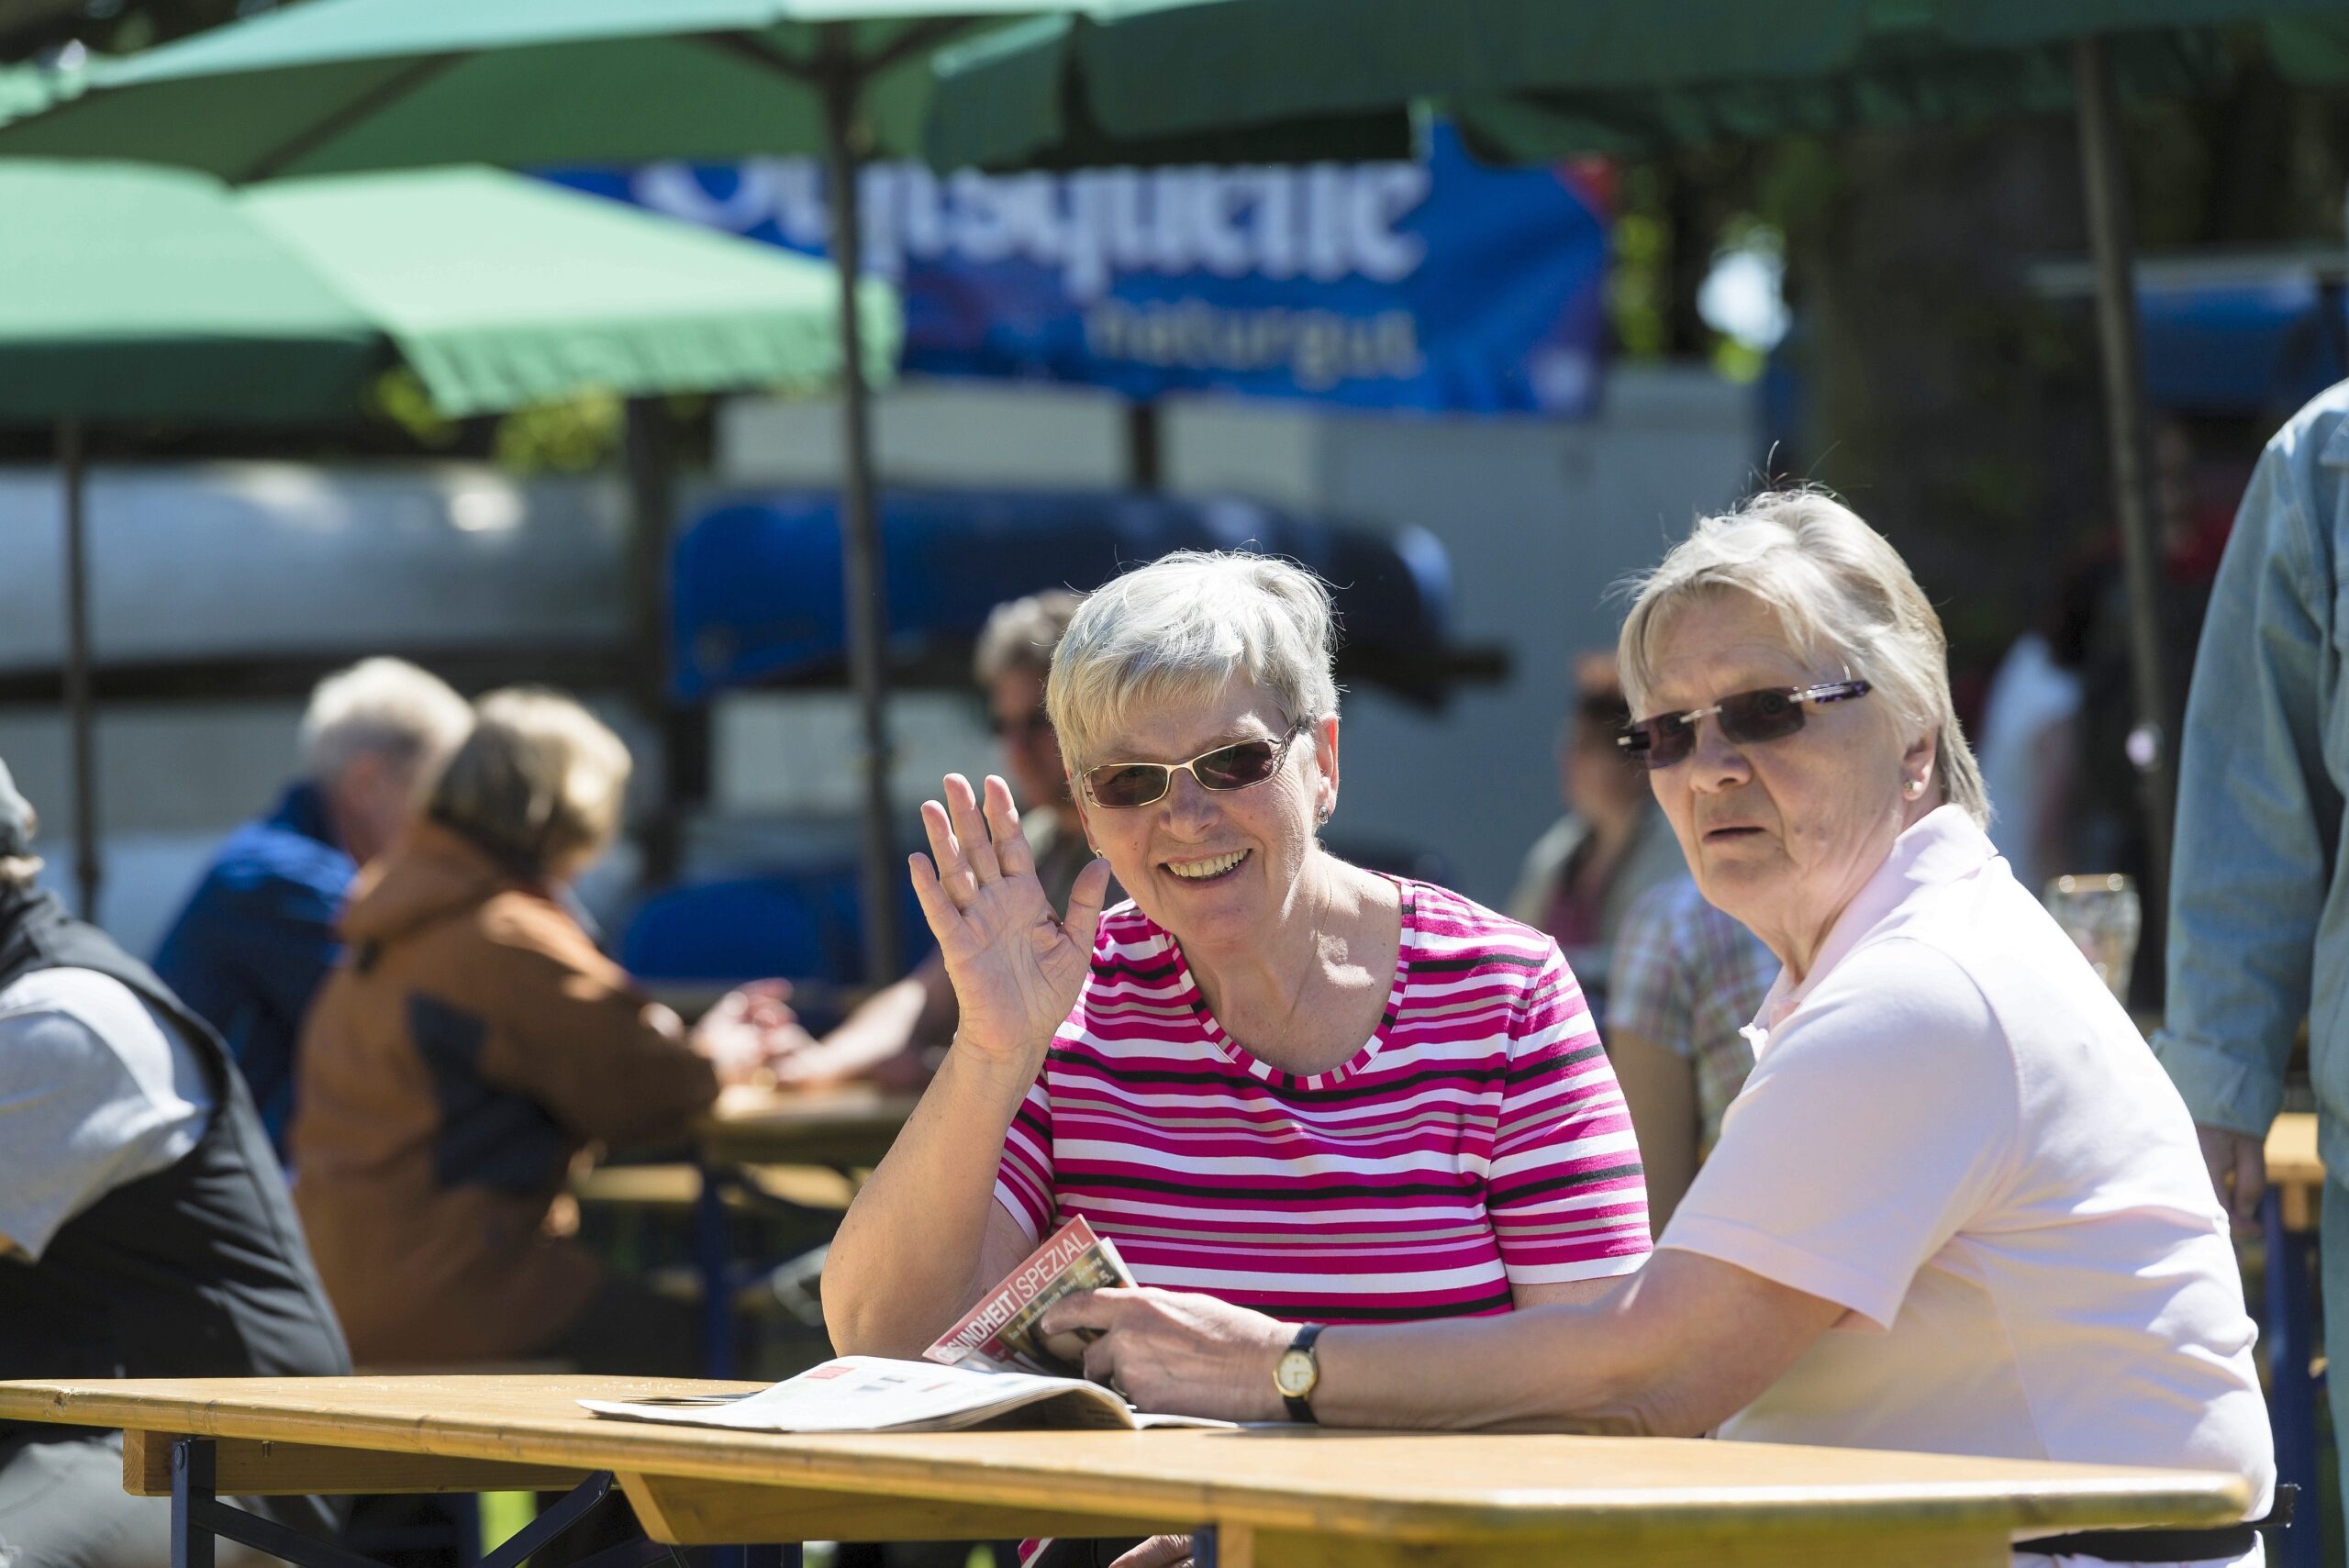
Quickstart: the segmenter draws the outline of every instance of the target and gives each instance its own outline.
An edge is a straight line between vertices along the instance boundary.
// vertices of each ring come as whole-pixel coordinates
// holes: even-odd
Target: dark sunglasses
[[[1872,688],[1866,681],[1852,680],[1806,687],[1777,687],[1735,694],[1704,708],[1660,715],[1628,724],[1617,741],[1630,759],[1652,770],[1669,768],[1685,760],[1693,750],[1698,721],[1715,716],[1727,740],[1741,745],[1776,740],[1798,733],[1807,722],[1803,705],[1842,702],[1865,695]]]
[[[1278,770],[1289,742],[1308,727],[1301,722],[1281,738],[1251,740],[1220,747],[1179,763],[1119,762],[1087,769],[1082,776],[1088,795],[1097,805],[1112,809],[1138,807],[1157,802],[1170,791],[1174,773],[1186,771],[1206,790],[1219,792],[1242,790],[1265,783]]]

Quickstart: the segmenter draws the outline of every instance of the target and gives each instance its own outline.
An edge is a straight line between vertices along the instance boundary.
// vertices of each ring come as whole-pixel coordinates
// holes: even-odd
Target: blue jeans
[[[2329,1177],[2324,1184],[2317,1262],[2326,1310],[2323,1340],[2328,1367],[2327,1396],[2340,1473],[2335,1476],[2342,1498],[2349,1499],[2349,1186]],[[2303,1497],[2299,1504],[2302,1514],[2312,1519],[2319,1516],[2319,1499]]]

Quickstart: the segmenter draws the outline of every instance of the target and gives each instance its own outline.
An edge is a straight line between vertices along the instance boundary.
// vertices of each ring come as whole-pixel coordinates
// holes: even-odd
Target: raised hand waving
[[[943,782],[944,803],[925,801],[921,814],[932,854],[910,856],[912,884],[939,947],[960,1006],[959,1042],[977,1053],[1031,1075],[1082,988],[1109,877],[1108,862],[1096,859],[1077,877],[1064,918],[1053,910],[1036,875],[1034,854],[1022,830],[1008,785],[998,776],[985,778],[984,804],[963,775],[951,773]]]

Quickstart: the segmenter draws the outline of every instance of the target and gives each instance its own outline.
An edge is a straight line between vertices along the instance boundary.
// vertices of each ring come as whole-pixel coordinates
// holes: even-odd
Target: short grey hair
[[[1246,552],[1181,550],[1117,577],[1086,597],[1054,651],[1047,690],[1047,710],[1073,773],[1099,762],[1098,748],[1141,709],[1211,702],[1236,675],[1251,679],[1270,693],[1292,726],[1335,715],[1339,692],[1332,674],[1335,628],[1328,586],[1309,571],[1285,560]]]
[[[376,755],[402,767],[428,772],[456,749],[472,724],[472,712],[462,698],[435,675],[406,661],[375,656],[331,674],[314,689],[300,727],[299,752],[303,775],[315,784],[329,784],[361,755]]]
[[[487,694],[474,705],[472,730],[440,773],[426,807],[431,819],[456,831],[518,872],[541,877],[568,859],[604,849],[618,834],[632,759],[620,739],[573,699],[545,688],[512,687]]]
[[[1878,698],[1911,729],[1935,735],[1935,776],[1942,801],[1963,806],[1977,824],[1987,826],[1991,811],[1980,771],[1956,717],[1949,682],[1946,638],[1940,619],[1897,550],[1842,502],[1819,489],[1798,489],[1759,494],[1729,513],[1703,517],[1654,570],[1634,580],[1634,598],[1618,645],[1626,692],[1635,711],[1648,711],[1659,642],[1674,616],[1693,602],[1730,590],[1749,595],[1772,609],[1796,653],[1869,682]]]
[[[1083,602],[1080,595],[1060,588],[999,604],[989,616],[976,641],[973,670],[978,685],[988,687],[1014,670],[1047,675],[1054,651]]]

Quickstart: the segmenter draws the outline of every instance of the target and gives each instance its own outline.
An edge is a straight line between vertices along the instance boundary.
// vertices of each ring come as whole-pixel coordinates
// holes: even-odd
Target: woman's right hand
[[[1035,873],[1035,862],[1007,783],[996,775],[985,778],[983,807],[965,777],[954,773],[944,780],[945,802],[925,801],[921,812],[932,854],[910,857],[912,883],[940,949],[959,1005],[958,1046],[1031,1078],[1054,1032],[1074,1006],[1086,974],[1109,874],[1107,863],[1097,859],[1077,876],[1064,919],[1054,913]]]

